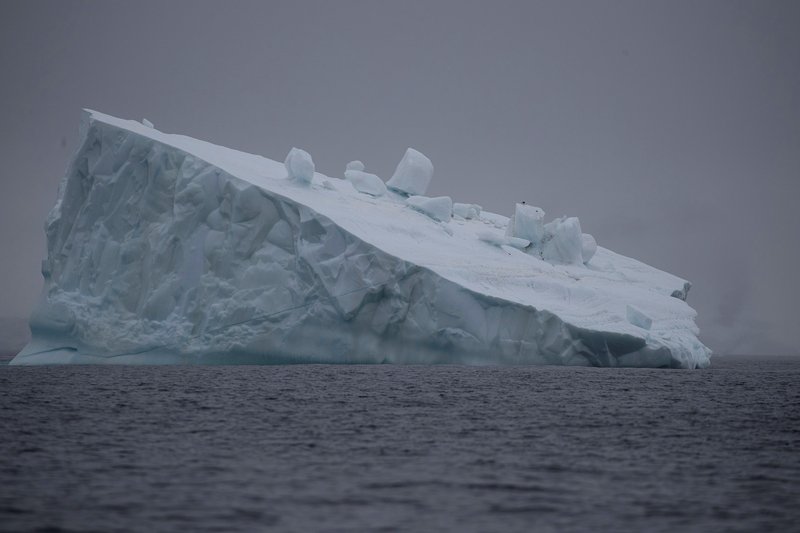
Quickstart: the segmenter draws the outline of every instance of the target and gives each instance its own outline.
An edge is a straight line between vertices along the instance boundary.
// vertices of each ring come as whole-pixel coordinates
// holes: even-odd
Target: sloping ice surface
[[[483,211],[478,218],[438,221],[408,206],[405,196],[391,190],[379,197],[357,192],[350,181],[314,174],[310,185],[288,179],[284,164],[88,110],[81,122],[81,145],[62,180],[56,204],[46,222],[48,253],[42,267],[46,287],[31,319],[32,341],[11,364],[106,363],[281,363],[292,362],[383,363],[550,364],[695,368],[709,365],[710,352],[698,339],[694,310],[685,303],[689,282],[600,247],[587,265],[554,265],[515,247],[490,244],[487,233],[504,239],[508,218]]]

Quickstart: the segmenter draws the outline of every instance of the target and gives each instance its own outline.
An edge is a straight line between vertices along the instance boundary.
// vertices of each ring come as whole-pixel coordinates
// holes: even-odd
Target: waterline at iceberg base
[[[316,173],[310,154],[294,148],[283,163],[156,130],[152,126],[85,110],[81,124],[81,144],[59,188],[58,199],[46,223],[48,254],[42,266],[46,286],[31,319],[32,340],[10,364],[119,363],[127,364],[382,363],[543,364],[691,368],[708,366],[711,352],[698,340],[695,313],[685,301],[689,286],[686,281],[598,246],[592,236],[581,232],[578,218],[562,218],[545,223],[543,210],[519,203],[511,219],[481,210],[480,206],[423,196],[434,173],[430,159],[409,148],[388,183],[365,170],[363,162],[353,161],[339,179]]]

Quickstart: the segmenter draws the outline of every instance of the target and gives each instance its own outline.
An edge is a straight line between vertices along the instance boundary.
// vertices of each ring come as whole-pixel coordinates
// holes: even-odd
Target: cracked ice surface
[[[359,193],[349,181],[306,173],[312,162],[304,157],[287,165],[302,178],[289,180],[285,164],[178,135],[169,135],[142,124],[87,111],[82,121],[82,142],[60,186],[58,200],[47,220],[48,257],[43,263],[45,290],[31,318],[33,339],[13,364],[82,363],[216,363],[369,362],[703,367],[709,363],[709,351],[698,341],[693,310],[685,303],[688,282],[598,246],[589,263],[551,264],[521,245],[508,245],[507,217],[476,210],[473,217],[439,221],[406,206],[406,196],[390,190],[380,197]],[[628,320],[632,308],[652,321],[648,330]]]

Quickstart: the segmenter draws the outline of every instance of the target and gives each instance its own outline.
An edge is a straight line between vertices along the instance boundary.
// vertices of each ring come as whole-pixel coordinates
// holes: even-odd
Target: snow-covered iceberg
[[[30,321],[33,339],[11,364],[104,363],[284,363],[288,362],[530,364],[671,367],[705,367],[711,353],[698,341],[693,311],[685,302],[688,282],[593,244],[594,239],[581,233],[577,219],[560,219],[545,225],[537,209],[518,205],[511,229],[508,218],[480,210],[478,206],[408,199],[409,194],[423,195],[434,170],[427,157],[409,149],[384,195],[359,193],[364,181],[329,178],[315,172],[309,154],[296,149],[281,163],[182,136],[162,133],[150,126],[86,110],[81,123],[81,144],[60,186],[58,199],[46,223],[48,254],[42,266],[46,286]],[[441,211],[455,208],[455,218]]]

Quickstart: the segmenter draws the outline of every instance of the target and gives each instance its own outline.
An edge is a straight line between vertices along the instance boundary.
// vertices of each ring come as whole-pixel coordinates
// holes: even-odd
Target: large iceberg
[[[684,301],[690,284],[684,280],[597,246],[592,237],[582,234],[577,219],[561,219],[545,224],[538,208],[518,207],[511,229],[506,217],[443,200],[409,199],[408,194],[423,195],[433,171],[429,159],[409,149],[384,195],[359,193],[364,176],[343,180],[315,173],[310,154],[294,148],[284,164],[182,136],[161,133],[150,126],[86,110],[81,123],[81,144],[60,186],[57,202],[46,222],[48,253],[42,267],[46,287],[31,317],[32,340],[11,364],[106,363],[384,363],[541,364],[694,368],[708,366],[710,353],[698,339],[694,312]]]

